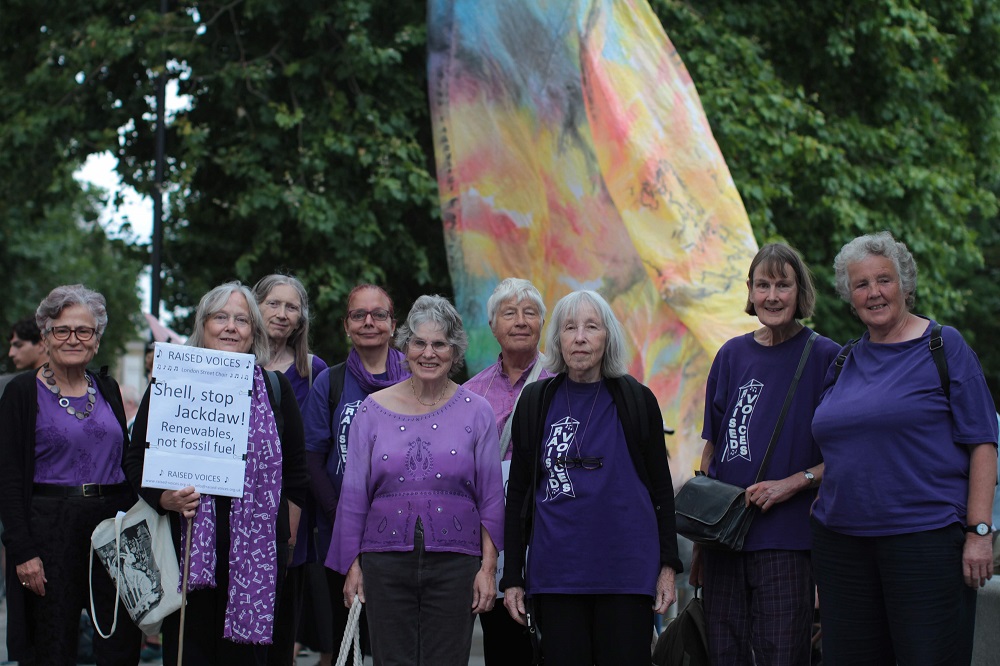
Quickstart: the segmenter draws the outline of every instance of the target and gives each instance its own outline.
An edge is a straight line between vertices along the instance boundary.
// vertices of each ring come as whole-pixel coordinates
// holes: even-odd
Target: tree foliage
[[[907,0],[872,0],[837,3],[808,0],[792,3],[769,0],[753,3],[656,0],[653,4],[698,87],[708,117],[742,195],[759,242],[783,239],[800,249],[816,275],[820,296],[814,321],[820,331],[843,342],[864,330],[834,293],[832,262],[841,245],[857,235],[887,229],[911,248],[919,265],[917,311],[960,328],[983,356],[994,390],[1000,388],[1000,359],[986,345],[996,337],[995,314],[1000,292],[996,278],[998,129],[1000,26],[996,0],[914,2]]]
[[[176,77],[191,101],[169,124],[164,294],[169,308],[190,307],[212,285],[233,277],[250,282],[271,271],[288,270],[303,279],[314,299],[314,347],[331,361],[345,351],[340,322],[346,293],[359,280],[386,284],[404,308],[419,292],[449,291],[435,188],[425,72],[425,3],[384,0],[171,2],[168,14],[115,1],[33,3],[13,0],[5,3],[0,79],[7,97],[0,111],[0,198],[5,246],[70,198],[66,174],[87,154],[109,148],[118,156],[121,177],[142,192],[152,192],[154,127],[149,105],[156,75]],[[851,0],[844,2],[759,0],[650,0],[690,71],[760,242],[783,238],[800,249],[816,274],[820,298],[813,324],[841,342],[859,334],[862,328],[833,293],[832,259],[842,245],[858,234],[887,229],[910,246],[920,265],[917,311],[958,327],[979,351],[994,389],[1000,386],[1000,354],[986,346],[996,338],[1000,287],[998,209],[1000,145],[1000,0]]]
[[[447,291],[449,283],[437,206],[426,92],[424,8],[418,3],[358,0],[282,3],[251,1],[234,3],[200,2],[175,8],[165,48],[180,64],[181,92],[191,96],[190,108],[180,111],[169,129],[171,179],[178,191],[172,198],[164,250],[169,276],[165,292],[170,306],[189,306],[220,280],[236,278],[251,283],[267,273],[289,271],[304,281],[313,297],[313,346],[330,360],[341,358],[347,345],[342,326],[347,292],[361,281],[388,285],[401,304],[426,291]],[[136,169],[146,168],[152,128],[141,124],[123,148],[126,159],[137,156]]]

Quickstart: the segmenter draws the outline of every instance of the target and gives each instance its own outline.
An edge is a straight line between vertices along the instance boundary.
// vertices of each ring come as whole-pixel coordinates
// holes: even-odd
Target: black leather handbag
[[[742,551],[745,538],[757,510],[755,506],[745,506],[745,489],[711,478],[699,472],[684,485],[675,497],[675,508],[677,533],[703,546],[732,551]],[[773,447],[779,435],[805,365],[818,333],[813,332],[805,345],[755,482],[763,480],[773,451]]]
[[[675,501],[677,532],[696,543],[733,551],[742,551],[744,540],[753,519],[756,508],[746,506],[744,488],[723,482],[698,472],[695,477],[688,481],[677,494]]]

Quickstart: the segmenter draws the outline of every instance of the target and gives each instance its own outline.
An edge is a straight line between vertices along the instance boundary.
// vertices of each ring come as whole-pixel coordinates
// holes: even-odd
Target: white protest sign
[[[154,349],[153,381],[151,385],[146,440],[149,448],[146,452],[141,486],[174,490],[192,485],[201,493],[238,497],[242,496],[254,365],[254,356],[157,342]]]

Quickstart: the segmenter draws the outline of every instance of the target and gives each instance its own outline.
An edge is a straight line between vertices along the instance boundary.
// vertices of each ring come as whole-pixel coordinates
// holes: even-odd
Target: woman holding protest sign
[[[54,288],[38,307],[35,318],[50,360],[35,372],[18,375],[8,384],[0,404],[0,457],[0,504],[7,555],[7,639],[9,658],[26,664],[75,664],[81,610],[88,598],[88,564],[91,534],[99,522],[131,507],[136,500],[122,469],[122,456],[128,444],[125,415],[118,384],[104,372],[95,375],[86,369],[96,354],[108,321],[105,297],[78,284]],[[138,664],[142,634],[132,623],[122,619],[108,640],[94,632],[94,651],[98,664]],[[117,597],[114,584],[99,564],[93,577],[94,603],[101,627],[110,627]],[[129,617],[123,606],[118,614],[123,618]]]
[[[326,368],[327,364],[317,356],[309,353],[309,298],[304,286],[297,278],[287,275],[271,274],[258,281],[253,290],[262,315],[269,342],[271,355],[265,369],[285,375],[293,389],[298,405],[302,408],[316,376]],[[306,576],[304,565],[307,560],[316,561],[311,529],[314,525],[311,497],[308,496],[299,525],[276,614],[273,643],[268,655],[269,666],[292,666],[296,651],[295,646]]]
[[[127,453],[125,467],[128,479],[150,505],[171,516],[182,570],[184,557],[181,516],[192,521],[183,661],[186,666],[224,664],[267,664],[268,645],[272,642],[274,609],[281,590],[290,542],[297,529],[299,508],[305,500],[308,483],[305,469],[301,419],[293,389],[284,375],[262,370],[271,356],[265,325],[251,290],[235,281],[213,288],[200,301],[188,346],[256,355],[248,423],[249,427],[243,495],[237,498],[199,494],[192,485],[175,491],[140,487],[147,449],[143,446],[149,415],[150,390],[143,398],[133,431],[139,441]],[[163,622],[163,662],[168,665],[178,663],[180,620],[178,611]]]

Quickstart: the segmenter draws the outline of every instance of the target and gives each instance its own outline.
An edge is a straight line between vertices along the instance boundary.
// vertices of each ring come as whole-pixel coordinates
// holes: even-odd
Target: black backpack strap
[[[845,363],[853,347],[857,343],[857,339],[851,339],[841,350],[835,361],[835,373],[833,379],[833,384],[837,381]]]
[[[272,408],[275,411],[280,410],[282,392],[280,383],[278,379],[277,375],[274,371],[264,370],[267,380],[271,390]]]
[[[266,388],[274,417],[277,431],[279,436],[283,435],[284,415],[281,404],[282,400],[282,390],[279,376],[277,372],[264,369],[264,373],[266,378]]]
[[[337,428],[337,423],[336,410],[343,392],[346,375],[346,362],[343,362],[329,368],[328,373],[328,408],[330,419],[330,428],[331,436],[336,436]]]
[[[930,351],[937,370],[944,393],[946,398],[950,400],[950,380],[949,371],[944,349],[943,338],[941,334],[942,329],[942,325],[938,323],[932,329],[929,344]]]

